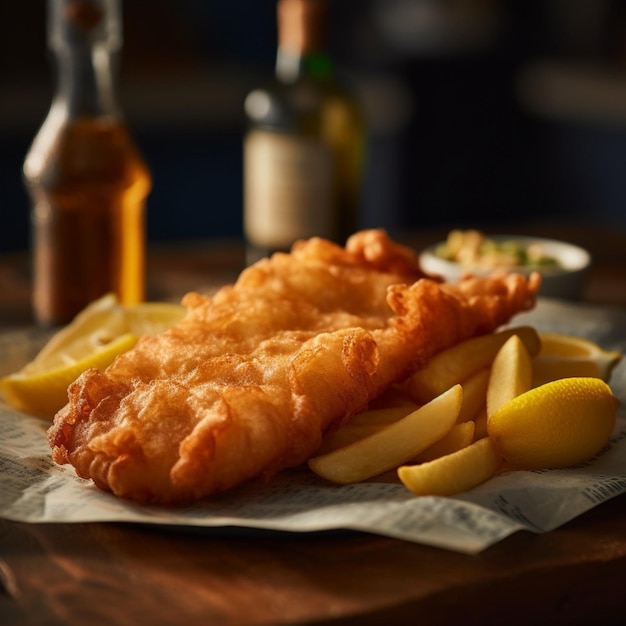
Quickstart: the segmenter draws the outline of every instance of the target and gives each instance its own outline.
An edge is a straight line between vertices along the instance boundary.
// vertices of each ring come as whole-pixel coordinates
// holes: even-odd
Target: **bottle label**
[[[257,246],[270,249],[288,249],[296,239],[318,236],[334,239],[337,235],[337,219],[333,205],[333,165],[331,149],[314,139],[253,129],[247,136],[244,145],[244,229],[248,241]]]

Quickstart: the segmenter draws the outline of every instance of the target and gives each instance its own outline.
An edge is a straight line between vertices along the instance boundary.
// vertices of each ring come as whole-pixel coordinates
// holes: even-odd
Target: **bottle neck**
[[[74,47],[65,50],[56,52],[58,77],[57,90],[55,98],[55,106],[63,105],[70,117],[95,117],[113,115],[117,115],[117,108],[114,95],[114,76],[111,57],[108,51],[100,47],[87,50]]]
[[[49,46],[55,55],[57,72],[57,88],[54,107],[64,108],[69,117],[91,117],[117,115],[115,97],[116,57],[121,44],[119,14],[116,0],[49,0]]]
[[[312,52],[304,54],[300,54],[287,50],[283,50],[279,48],[276,61],[276,75],[281,82],[289,83],[294,82],[307,76],[312,78],[321,80],[330,78],[332,74],[332,66],[330,58],[323,52]]]
[[[326,55],[323,44],[326,15],[325,11],[326,7],[324,0],[279,0],[277,7],[278,29],[278,49],[276,63],[276,74],[279,80],[286,82],[294,82],[306,76],[319,79],[327,78],[331,72],[330,58]]]

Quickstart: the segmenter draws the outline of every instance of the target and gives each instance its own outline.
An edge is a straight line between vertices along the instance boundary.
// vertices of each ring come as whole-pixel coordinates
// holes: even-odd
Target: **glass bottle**
[[[134,303],[144,299],[145,201],[151,187],[151,176],[119,112],[115,95],[116,56],[121,47],[121,16],[119,0],[48,0],[48,44],[55,58],[57,73],[57,87],[50,110],[25,159],[23,173],[26,187],[32,202],[33,302],[35,319],[41,326],[59,325],[69,321],[90,302],[108,292],[115,292],[122,303]]]
[[[335,79],[331,60],[323,46],[327,7],[322,0],[279,0],[277,5],[278,43],[274,83],[268,87],[252,91],[244,101],[248,127],[244,140],[244,231],[251,261],[271,252],[288,250],[296,239],[320,236],[343,243],[357,226],[363,145],[363,126],[357,102]]]

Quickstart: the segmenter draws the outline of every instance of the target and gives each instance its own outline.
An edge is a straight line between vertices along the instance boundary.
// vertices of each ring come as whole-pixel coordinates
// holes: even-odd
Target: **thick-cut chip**
[[[474,420],[486,404],[486,397],[490,374],[490,370],[486,367],[472,374],[466,381],[460,381],[463,387],[463,405],[457,421],[459,424],[467,421]]]
[[[307,465],[318,475],[334,483],[345,484],[359,482],[383,473],[411,460],[421,452],[447,434],[454,425],[462,404],[462,389],[460,385],[456,385],[443,394],[403,418],[368,437],[350,445],[310,459]]]
[[[475,424],[471,421],[466,421],[455,425],[443,438],[436,442],[417,456],[414,460],[415,463],[424,463],[457,451],[469,445],[473,442],[475,429]]]
[[[517,335],[512,335],[504,344],[495,357],[492,364],[487,391],[487,415],[491,416],[503,405],[514,398],[530,389],[532,385],[532,364],[531,357],[524,344]]]
[[[344,446],[349,445],[374,433],[406,416],[418,408],[415,404],[404,406],[398,406],[385,408],[366,410],[354,416],[344,425],[325,434],[317,454],[323,454]]]
[[[447,496],[466,491],[486,481],[497,473],[501,465],[501,460],[494,447],[490,437],[485,437],[458,451],[420,465],[403,466],[398,468],[398,475],[403,484],[416,495],[436,495]]]
[[[487,426],[487,410],[485,406],[476,417],[474,420],[474,424],[475,428],[474,433],[474,440],[476,441],[488,435]]]
[[[322,444],[315,455],[323,455],[343,447],[348,446],[358,441],[366,438],[378,432],[386,426],[378,424],[369,424],[351,425],[349,424],[341,428],[326,435],[322,441]]]
[[[416,404],[383,408],[366,410],[354,415],[346,425],[345,428],[353,426],[386,426],[404,417],[419,408]]]
[[[409,410],[417,409],[417,405],[407,393],[401,385],[394,384],[371,401],[368,410],[385,409],[396,407],[413,407]]]
[[[489,366],[504,343],[513,335],[519,336],[530,354],[534,355],[539,352],[541,343],[537,332],[533,327],[521,326],[466,340],[440,352],[431,359],[427,366],[414,373],[406,382],[406,390],[417,403],[425,403],[442,393],[453,385],[466,379],[479,370]]]

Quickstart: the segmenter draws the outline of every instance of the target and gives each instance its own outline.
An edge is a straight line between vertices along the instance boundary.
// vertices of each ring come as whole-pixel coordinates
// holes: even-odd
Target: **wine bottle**
[[[245,105],[248,127],[244,140],[244,232],[248,246],[250,261],[275,251],[287,251],[297,239],[319,236],[342,243],[357,227],[363,152],[363,123],[357,101],[339,82],[334,74],[332,60],[323,47],[328,8],[322,0],[279,0],[277,5],[278,43],[274,81],[269,87],[256,89],[247,96]]]

